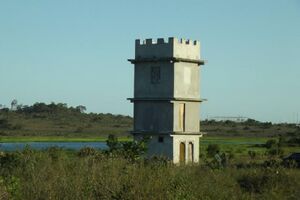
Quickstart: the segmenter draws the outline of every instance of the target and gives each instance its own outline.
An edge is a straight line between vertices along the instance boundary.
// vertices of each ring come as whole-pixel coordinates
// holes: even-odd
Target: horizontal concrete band
[[[169,131],[161,132],[163,131],[158,132],[152,131],[131,131],[130,133],[134,135],[139,135],[139,134],[147,136],[156,135],[172,135],[170,136],[175,135],[197,135],[201,136],[206,133],[200,132],[183,132],[173,131]]]
[[[201,102],[206,101],[206,99],[190,98],[128,98],[126,99],[132,101],[130,102],[141,101],[170,101],[168,102],[178,101],[195,102]]]
[[[127,60],[133,64],[140,63],[157,62],[171,62],[169,63],[178,62],[183,62],[194,63],[200,65],[204,65],[205,63],[205,61],[203,60],[199,60],[183,58],[170,57],[162,58],[157,58],[153,57],[155,58],[141,58],[133,59],[129,59]]]

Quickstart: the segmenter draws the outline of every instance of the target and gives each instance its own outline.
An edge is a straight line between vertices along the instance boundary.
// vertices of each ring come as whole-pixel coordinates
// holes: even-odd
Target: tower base
[[[148,148],[147,152],[146,157],[149,158],[156,156],[164,157],[173,161],[174,164],[185,163],[185,164],[192,163],[199,163],[199,147],[200,137],[202,137],[202,134],[182,134],[164,135],[152,134],[154,135],[149,135],[150,137],[148,144]],[[138,134],[134,136],[134,140],[139,140],[145,135],[141,134]]]

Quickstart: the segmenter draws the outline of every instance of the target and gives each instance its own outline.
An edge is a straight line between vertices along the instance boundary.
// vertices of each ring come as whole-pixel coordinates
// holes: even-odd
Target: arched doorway
[[[193,163],[194,161],[194,144],[191,142],[189,142],[188,149],[188,161]]]
[[[185,152],[186,152],[185,148],[185,144],[186,143],[182,142],[180,144],[180,156],[179,154],[180,161],[181,163],[185,163]]]

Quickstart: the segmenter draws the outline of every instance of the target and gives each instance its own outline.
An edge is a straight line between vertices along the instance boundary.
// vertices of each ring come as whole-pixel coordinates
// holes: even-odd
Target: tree
[[[108,139],[106,141],[107,146],[109,147],[108,153],[111,153],[111,155],[117,155],[122,156],[126,159],[132,162],[137,161],[143,158],[143,155],[146,153],[147,149],[147,145],[149,141],[149,137],[144,137],[137,141],[119,142],[117,138],[113,135],[111,133],[108,137]]]
[[[80,113],[84,113],[86,111],[86,107],[82,105],[80,105],[76,107],[76,111],[77,109]]]
[[[116,136],[111,134],[107,137],[109,138],[106,140],[107,147],[108,146],[110,151],[114,151],[120,148],[120,143],[118,141],[117,137],[114,137]]]
[[[12,99],[11,106],[11,110],[15,110],[17,106],[17,102],[18,103],[16,99],[14,99],[13,101]]]

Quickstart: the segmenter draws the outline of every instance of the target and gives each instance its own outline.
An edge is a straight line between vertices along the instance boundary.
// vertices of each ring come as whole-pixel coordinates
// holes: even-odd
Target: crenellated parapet
[[[173,37],[169,37],[167,41],[164,40],[164,38],[159,38],[156,40],[151,39],[147,39],[142,41],[138,39],[135,42],[135,59],[142,59],[165,58],[177,58],[181,59],[200,60],[200,45],[199,41],[195,40],[191,40],[179,39]]]

